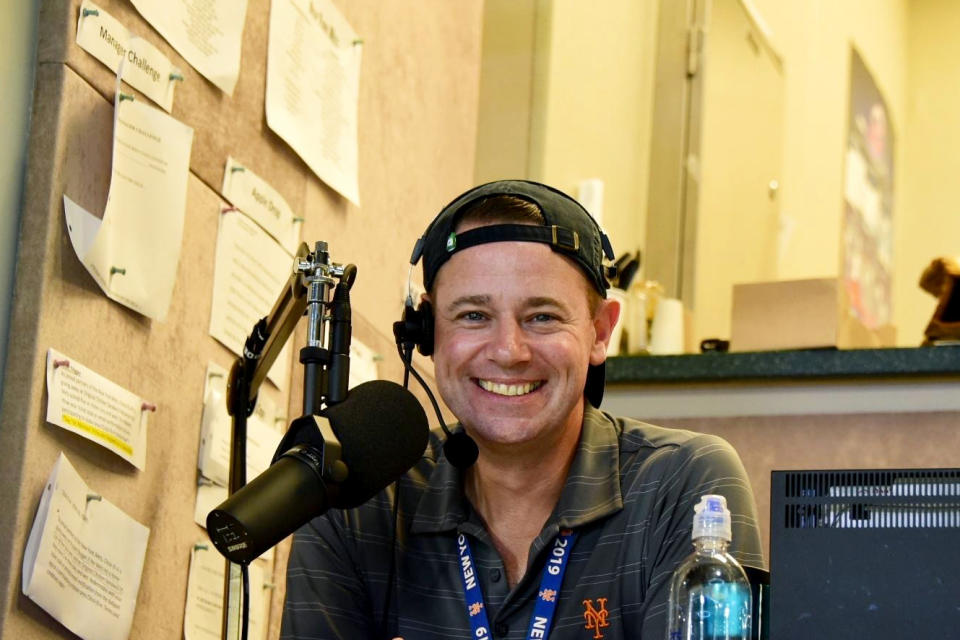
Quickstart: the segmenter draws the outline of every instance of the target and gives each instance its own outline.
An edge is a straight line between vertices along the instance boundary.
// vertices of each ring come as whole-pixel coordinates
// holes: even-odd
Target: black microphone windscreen
[[[342,446],[342,459],[350,473],[331,500],[331,506],[337,508],[353,508],[361,505],[398,478],[421,458],[426,448],[429,432],[427,417],[422,406],[412,393],[398,384],[381,379],[363,383],[350,390],[343,401],[327,408],[324,413]]]

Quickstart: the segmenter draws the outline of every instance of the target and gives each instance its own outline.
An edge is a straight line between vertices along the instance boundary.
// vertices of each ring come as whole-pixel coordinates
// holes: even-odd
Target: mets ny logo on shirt
[[[609,613],[606,607],[607,598],[596,598],[599,609],[595,607],[592,599],[586,599],[582,601],[584,605],[584,618],[586,622],[585,629],[594,631],[593,640],[599,640],[604,637],[601,629],[609,626],[607,619]]]

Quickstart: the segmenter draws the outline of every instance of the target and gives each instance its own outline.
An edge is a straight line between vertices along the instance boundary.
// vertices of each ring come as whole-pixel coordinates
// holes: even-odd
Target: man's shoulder
[[[607,421],[613,425],[617,432],[621,450],[629,452],[644,449],[695,449],[705,446],[730,446],[727,442],[718,436],[682,429],[659,426],[634,419],[597,411],[593,414],[598,419]]]
[[[620,474],[625,477],[658,477],[675,473],[694,476],[715,474],[724,475],[742,475],[742,462],[732,445],[719,436],[689,430],[658,426],[634,419],[614,416],[606,413],[595,412],[593,418],[599,416],[604,423],[612,425],[616,432],[619,452]]]

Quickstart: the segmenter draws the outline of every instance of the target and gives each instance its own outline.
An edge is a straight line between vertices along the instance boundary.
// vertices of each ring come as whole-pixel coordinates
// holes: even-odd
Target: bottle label
[[[751,595],[748,586],[736,583],[719,582],[691,588],[689,606],[690,617],[689,623],[694,631],[694,638],[740,639],[748,637],[750,626]]]

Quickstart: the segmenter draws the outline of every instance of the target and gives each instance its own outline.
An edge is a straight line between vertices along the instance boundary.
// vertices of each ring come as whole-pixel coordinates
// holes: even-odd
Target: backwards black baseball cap
[[[462,194],[444,207],[416,243],[411,258],[412,266],[423,258],[423,283],[426,290],[430,291],[439,270],[453,254],[471,247],[492,242],[537,242],[549,245],[552,250],[572,260],[582,271],[593,288],[604,298],[609,285],[604,259],[613,260],[614,254],[611,244],[594,219],[579,202],[559,190],[537,182],[521,180],[501,180],[478,186]],[[459,233],[455,231],[462,215],[484,200],[496,196],[510,196],[530,202],[539,209],[544,219],[544,224],[497,224],[478,227]],[[604,388],[605,364],[590,365],[584,393],[592,406],[599,407]]]
[[[592,286],[605,298],[609,284],[603,259],[614,260],[613,250],[607,237],[582,205],[561,191],[537,182],[520,180],[501,180],[475,187],[455,199],[444,207],[417,242],[411,260],[411,265],[423,258],[424,288],[429,291],[441,266],[455,253],[470,247],[491,242],[510,241],[538,242],[550,245],[553,250],[573,260],[584,273]],[[510,196],[527,201],[538,207],[546,222],[542,225],[520,224],[501,224],[485,226],[460,233],[454,232],[462,214],[484,200],[496,196]]]

